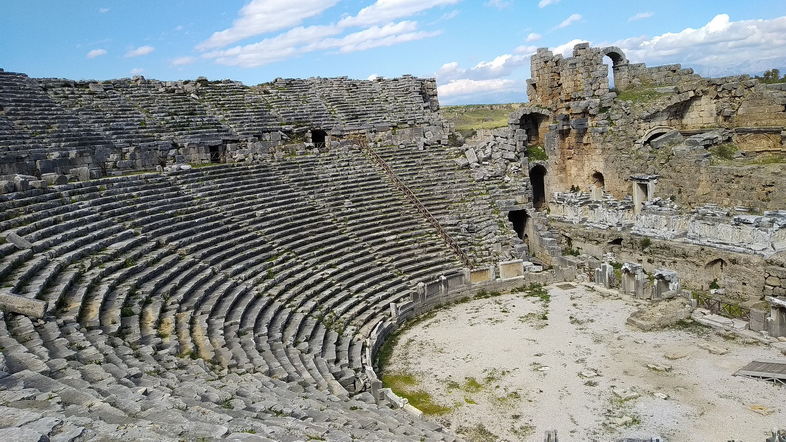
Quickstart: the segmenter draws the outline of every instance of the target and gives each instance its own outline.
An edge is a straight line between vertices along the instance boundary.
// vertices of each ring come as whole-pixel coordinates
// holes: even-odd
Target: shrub
[[[725,143],[720,145],[712,147],[709,150],[712,155],[718,158],[726,160],[732,160],[739,149],[735,144],[729,143]]]
[[[539,161],[544,161],[548,160],[548,156],[544,148],[541,146],[533,145],[535,146],[527,146],[527,156],[530,160]]]
[[[645,249],[651,246],[652,242],[650,239],[651,238],[642,238],[639,242],[640,247],[643,249]]]

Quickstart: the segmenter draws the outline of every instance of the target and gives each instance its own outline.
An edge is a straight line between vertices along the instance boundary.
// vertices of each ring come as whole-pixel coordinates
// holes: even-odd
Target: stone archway
[[[673,128],[668,126],[659,126],[649,130],[639,141],[639,143],[636,143],[646,148],[650,148],[653,147],[651,143],[656,140],[662,136],[677,131]]]
[[[707,281],[709,290],[710,289],[723,287],[724,270],[728,264],[726,261],[721,258],[717,258],[708,262],[704,267],[704,272],[705,280]]]
[[[609,66],[610,73],[609,76],[609,89],[615,88],[619,89],[627,87],[627,78],[624,74],[629,63],[623,51],[617,47],[614,46],[601,49],[603,56],[609,58],[611,62]]]

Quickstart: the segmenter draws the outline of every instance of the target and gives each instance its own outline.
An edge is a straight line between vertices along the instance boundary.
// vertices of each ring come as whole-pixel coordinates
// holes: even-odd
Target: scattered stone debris
[[[627,320],[627,323],[640,329],[646,331],[667,327],[675,324],[679,321],[689,318],[693,309],[688,301],[683,298],[677,298],[655,303],[651,305],[647,305],[633,313]]]
[[[662,372],[669,372],[672,370],[672,366],[668,365],[661,364],[655,363],[649,363],[645,365],[648,369],[655,371]]]
[[[727,353],[728,349],[704,342],[701,342],[697,344],[699,347],[704,349],[713,354],[718,355],[723,355]]]

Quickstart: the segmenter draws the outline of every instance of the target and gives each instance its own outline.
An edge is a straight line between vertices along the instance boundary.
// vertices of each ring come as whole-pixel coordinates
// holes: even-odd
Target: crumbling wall
[[[658,269],[667,268],[676,272],[680,277],[683,287],[690,290],[709,290],[714,283],[725,290],[728,296],[752,304],[761,300],[766,278],[764,272],[751,271],[766,267],[766,259],[761,256],[666,240],[653,239],[627,232],[599,229],[553,220],[550,225],[569,238],[574,248],[601,260],[606,254],[612,254],[617,262],[640,263],[648,274],[652,274]],[[722,270],[718,273],[708,270],[716,260],[722,260],[724,264]]]
[[[620,199],[630,192],[629,176],[637,174],[657,174],[661,176],[658,187],[659,196],[673,198],[687,208],[710,202],[730,206],[750,206],[762,211],[784,207],[784,188],[778,182],[779,163],[786,163],[786,92],[781,85],[765,85],[746,76],[705,79],[678,65],[648,67],[641,64],[629,64],[618,48],[592,48],[585,44],[575,45],[572,57],[565,58],[541,48],[532,58],[532,79],[528,82],[529,106],[542,108],[550,116],[548,133],[543,136],[547,153],[552,191],[589,190],[598,172],[603,175],[606,191]],[[663,128],[683,133],[686,143],[661,143],[656,149],[647,137]],[[710,157],[710,150],[722,144],[735,151],[734,161]],[[690,136],[720,128],[730,131],[721,139],[690,140]],[[608,89],[607,65],[612,64],[617,91]]]

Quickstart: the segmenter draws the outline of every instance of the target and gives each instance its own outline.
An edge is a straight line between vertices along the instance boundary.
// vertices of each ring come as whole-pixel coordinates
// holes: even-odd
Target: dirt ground
[[[469,440],[543,440],[545,430],[557,430],[561,440],[588,440],[607,441],[625,437],[662,437],[669,441],[763,441],[773,427],[786,427],[786,388],[764,381],[732,376],[735,371],[754,359],[786,360],[773,348],[727,336],[700,325],[683,324],[663,330],[644,332],[627,325],[624,320],[643,303],[583,285],[548,285],[549,300],[515,293],[462,303],[437,312],[433,318],[420,322],[402,334],[384,374],[414,376],[415,384],[406,388],[426,391],[433,402],[448,408],[447,413],[426,415]]]

